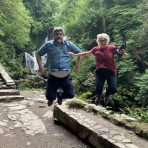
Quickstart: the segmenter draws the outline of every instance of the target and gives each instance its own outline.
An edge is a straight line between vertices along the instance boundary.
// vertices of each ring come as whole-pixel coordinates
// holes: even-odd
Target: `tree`
[[[45,38],[48,37],[50,39],[52,35],[52,31],[54,27],[54,15],[57,10],[58,12],[58,9],[60,2],[59,0],[24,0],[24,3],[26,7],[27,7],[30,12],[31,17],[32,15],[33,20],[31,24],[30,33],[31,41],[29,45],[26,47],[28,47],[28,51],[33,51],[37,49],[45,42]]]
[[[139,30],[138,35],[139,45],[136,49],[136,53],[134,57],[135,57],[136,63],[138,65],[139,69],[140,72],[144,72],[148,67],[148,49],[147,51],[148,44],[147,40],[148,36],[148,1],[146,0],[144,0],[143,3],[141,3],[138,7],[139,11],[141,15],[142,21],[142,25],[139,27],[138,32]]]
[[[138,77],[137,76],[137,80],[135,84],[138,88],[139,90],[137,95],[135,99],[137,100],[142,107],[144,107],[148,108],[148,102],[147,98],[148,94],[148,80],[147,82],[148,78],[148,70],[146,70],[144,74]]]
[[[90,45],[95,42],[96,35],[101,32],[102,32],[103,28],[107,28],[106,27],[103,20],[105,12],[104,10],[105,8],[102,0],[91,0],[87,1],[81,0],[77,1],[79,0],[72,1],[68,0],[61,5],[60,12],[59,11],[57,15],[56,13],[56,18],[55,23],[58,24],[60,23],[65,29],[66,31],[67,36],[68,34],[69,39],[71,39],[75,42],[81,47],[82,47],[86,50],[88,47]]]
[[[13,1],[5,0],[0,0],[1,9],[0,10],[0,26],[1,24],[0,32],[1,42],[3,43],[10,48],[10,46],[15,47],[21,48],[29,41],[29,37],[30,25],[31,19],[28,12],[25,8],[21,0],[11,0]]]
[[[14,66],[16,61],[18,54],[22,53],[25,45],[29,40],[29,35],[31,18],[29,15],[29,13],[24,6],[22,2],[22,0],[10,0],[12,1],[6,0],[0,0],[0,7],[1,5],[0,14],[0,27],[1,25],[0,32],[0,62],[4,63],[3,64],[11,69],[13,64]]]

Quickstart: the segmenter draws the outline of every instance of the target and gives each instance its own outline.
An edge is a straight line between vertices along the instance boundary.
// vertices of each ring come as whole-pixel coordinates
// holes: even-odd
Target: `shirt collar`
[[[68,41],[64,40],[63,39],[62,44],[66,44],[65,45],[68,43],[66,42]],[[54,45],[55,44],[60,44],[55,40],[53,40]]]

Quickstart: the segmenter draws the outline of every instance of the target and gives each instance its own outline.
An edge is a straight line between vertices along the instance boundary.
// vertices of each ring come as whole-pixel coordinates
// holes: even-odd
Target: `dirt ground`
[[[35,91],[24,91],[20,94],[25,96],[25,99],[21,101],[6,103],[0,103],[0,148],[91,148],[91,146],[89,146],[84,143],[74,135],[63,127],[62,125],[58,125],[54,124],[53,119],[52,112],[54,104],[52,107],[48,107],[46,103],[47,103],[43,92]]]
[[[26,98],[21,101],[12,102],[8,103],[0,103],[0,148],[91,148],[91,146],[84,143],[71,132],[61,125],[56,125],[53,120],[53,108],[56,101],[54,103],[51,107],[47,107],[47,100],[45,99],[44,92],[40,91],[22,91],[21,94]],[[132,143],[136,145],[140,148],[147,148],[148,144],[148,141],[137,136],[133,132],[122,127],[117,126],[105,119],[98,115],[98,117],[92,113],[88,113],[82,110],[71,109],[74,111],[81,113],[91,119],[98,122],[103,125],[103,126],[116,131],[123,134],[132,141]]]

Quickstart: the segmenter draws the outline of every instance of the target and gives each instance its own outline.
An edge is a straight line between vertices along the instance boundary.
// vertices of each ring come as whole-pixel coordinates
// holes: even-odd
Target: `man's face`
[[[57,31],[55,32],[54,33],[54,40],[55,40],[59,43],[63,42],[63,39],[64,35],[62,31]]]

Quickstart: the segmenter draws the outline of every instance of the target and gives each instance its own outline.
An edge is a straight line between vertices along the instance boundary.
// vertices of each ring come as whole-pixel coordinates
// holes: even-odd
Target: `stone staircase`
[[[10,102],[8,101],[17,100],[24,99],[24,96],[21,96],[19,91],[17,90],[16,89],[15,83],[14,82],[9,75],[5,70],[1,64],[0,65],[0,102],[5,101]]]

